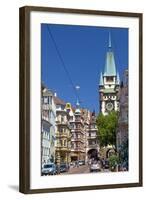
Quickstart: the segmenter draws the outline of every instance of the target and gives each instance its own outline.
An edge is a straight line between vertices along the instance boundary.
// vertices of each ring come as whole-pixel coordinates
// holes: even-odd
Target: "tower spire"
[[[111,32],[109,30],[109,36],[108,47],[110,50],[111,46]]]
[[[105,63],[104,76],[116,76],[116,67],[114,55],[113,51],[111,49],[112,45],[111,47],[111,33],[109,30],[108,43],[108,50],[106,54],[106,59]]]
[[[78,99],[77,98],[76,107],[79,108],[80,104]]]
[[[76,104],[75,114],[78,115],[81,113],[80,108],[80,104],[78,100],[78,98]]]
[[[80,114],[81,113],[80,108],[80,103],[78,98],[77,97],[76,106],[75,114]],[[80,86],[76,86],[76,90],[79,90],[80,88]]]

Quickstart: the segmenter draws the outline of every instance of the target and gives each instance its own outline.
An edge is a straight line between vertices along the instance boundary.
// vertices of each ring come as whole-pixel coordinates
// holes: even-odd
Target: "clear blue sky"
[[[124,28],[109,28],[103,27],[83,26],[65,25],[45,24],[41,24],[41,64],[42,82],[49,88],[57,92],[57,96],[64,100],[65,102],[69,102],[73,105],[75,105],[77,99],[74,91],[66,73],[65,72],[61,61],[58,55],[51,37],[47,27],[48,25],[54,38],[62,58],[63,58],[66,67],[75,86],[78,85],[80,86],[79,95],[82,102],[80,107],[85,107],[93,111],[99,112],[99,99],[98,88],[100,73],[104,71],[105,60],[105,56],[108,49],[108,40],[109,30],[111,34],[112,48],[114,52],[117,71],[118,69],[120,76],[121,80],[123,75],[124,70],[128,67],[128,29]]]

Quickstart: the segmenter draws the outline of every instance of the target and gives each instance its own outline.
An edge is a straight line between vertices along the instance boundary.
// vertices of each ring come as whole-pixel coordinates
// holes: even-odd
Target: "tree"
[[[116,147],[116,131],[118,123],[118,113],[114,111],[111,112],[107,115],[104,116],[102,113],[99,114],[96,121],[97,123],[99,139],[100,145],[101,147],[109,145],[115,145]]]
[[[114,170],[119,163],[119,157],[116,155],[111,155],[109,158],[109,165],[112,171],[113,170]]]

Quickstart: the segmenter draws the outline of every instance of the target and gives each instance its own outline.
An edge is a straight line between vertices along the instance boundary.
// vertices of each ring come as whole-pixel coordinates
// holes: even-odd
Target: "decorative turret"
[[[77,98],[76,107],[75,114],[81,114],[80,108],[80,104]]]
[[[117,83],[116,81],[117,85],[120,85],[120,79],[118,71],[117,73]]]
[[[99,86],[103,86],[103,76],[101,71],[100,76],[100,81]]]

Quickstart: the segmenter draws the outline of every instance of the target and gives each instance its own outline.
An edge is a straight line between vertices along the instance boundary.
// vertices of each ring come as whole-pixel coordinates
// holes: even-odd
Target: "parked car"
[[[85,165],[85,161],[83,160],[79,160],[78,163],[80,166],[83,165]]]
[[[93,162],[90,166],[90,172],[96,172],[101,171],[101,164],[98,162]]]
[[[68,172],[69,168],[69,166],[70,165],[66,164],[62,163],[64,164],[60,164],[60,172]]]
[[[44,165],[42,169],[42,175],[55,175],[56,173],[56,165],[53,163],[47,163],[49,164],[44,164]]]

